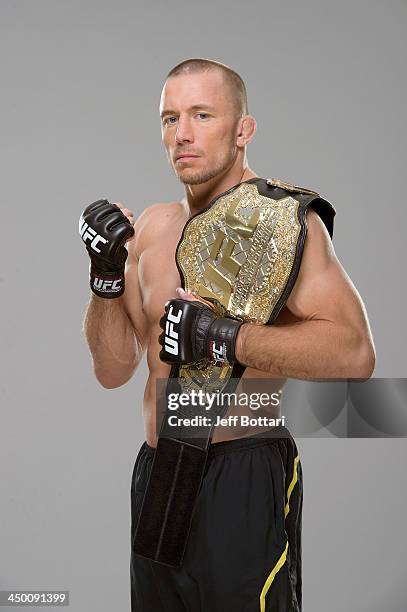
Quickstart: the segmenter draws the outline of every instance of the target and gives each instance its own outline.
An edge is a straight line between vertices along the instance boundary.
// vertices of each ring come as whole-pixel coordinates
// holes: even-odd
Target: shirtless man
[[[106,390],[119,387],[131,379],[146,350],[149,375],[145,389],[143,407],[146,439],[137,458],[132,481],[132,536],[157,442],[155,417],[156,380],[168,378],[170,366],[159,359],[160,320],[166,302],[174,298],[205,301],[195,295],[183,293],[174,255],[183,227],[189,218],[207,206],[213,198],[237,184],[257,176],[248,166],[245,148],[256,132],[256,120],[248,113],[244,84],[236,73],[223,65],[207,60],[187,60],[170,72],[164,85],[160,105],[162,137],[171,168],[185,187],[185,198],[180,201],[155,204],[146,208],[135,221],[133,212],[120,203],[104,203],[107,216],[114,210],[116,227],[122,223],[122,245],[126,237],[128,256],[116,257],[106,293],[94,286],[108,274],[85,238],[83,219],[81,232],[92,261],[91,286],[93,291],[85,316],[84,329],[93,359],[95,377]],[[297,611],[301,609],[301,549],[300,534],[302,499],[301,469],[295,444],[283,452],[282,463],[287,466],[291,452],[296,459],[296,476],[283,473],[275,451],[255,437],[231,441],[227,431],[217,428],[212,439],[209,462],[192,528],[184,565],[176,570],[132,554],[131,570],[132,590],[132,610],[187,610],[193,612],[253,610]],[[246,367],[243,378],[369,378],[374,368],[375,353],[364,304],[337,258],[325,226],[316,212],[307,210],[308,231],[298,278],[276,322],[269,326],[241,325],[236,338],[235,359]],[[290,516],[294,523],[284,524],[284,483],[291,484]],[[282,537],[259,549],[259,542],[265,542],[272,529]],[[270,492],[269,470],[273,472],[275,490]],[[249,509],[246,505],[253,494],[256,508]],[[289,553],[284,546],[288,535],[292,540]],[[256,482],[248,495],[246,481]],[[109,293],[109,288],[116,281],[117,292]]]

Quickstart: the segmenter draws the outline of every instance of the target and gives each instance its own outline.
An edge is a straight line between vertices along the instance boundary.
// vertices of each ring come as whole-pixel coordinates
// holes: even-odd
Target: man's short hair
[[[221,72],[227,84],[229,85],[233,101],[235,105],[238,115],[241,116],[248,114],[247,94],[245,84],[239,74],[229,67],[222,63],[212,60],[201,58],[194,58],[185,60],[171,69],[166,78],[183,74],[217,71]]]

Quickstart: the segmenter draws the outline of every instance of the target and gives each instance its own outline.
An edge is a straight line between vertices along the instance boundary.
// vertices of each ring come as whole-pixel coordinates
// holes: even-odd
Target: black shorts
[[[172,568],[144,558],[130,551],[131,612],[301,612],[301,526],[303,491],[301,466],[295,442],[285,427],[278,427],[273,430],[279,437],[267,437],[263,434],[247,438],[212,444],[193,520],[183,564],[180,568]],[[131,540],[132,544],[142,502],[154,455],[154,449],[143,443],[135,463],[131,487]]]

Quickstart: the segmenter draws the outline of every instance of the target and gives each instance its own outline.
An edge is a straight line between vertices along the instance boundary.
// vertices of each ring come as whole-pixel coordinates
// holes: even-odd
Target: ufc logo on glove
[[[107,244],[107,240],[100,235],[85,222],[82,215],[79,221],[79,232],[85,244],[87,240],[91,240],[91,248],[98,253],[101,253],[101,250],[97,246],[98,242],[102,242],[103,244]]]
[[[120,283],[122,279],[117,279],[113,281],[111,280],[104,280],[103,278],[99,278],[95,277],[93,281],[93,288],[100,291],[104,292],[108,291],[117,292],[121,290],[122,288]]]
[[[165,327],[165,350],[170,353],[174,355],[178,355],[179,351],[178,344],[178,332],[174,328],[174,324],[178,324],[180,321],[182,316],[183,310],[179,307],[177,315],[173,315],[173,306],[170,306],[167,316]]]

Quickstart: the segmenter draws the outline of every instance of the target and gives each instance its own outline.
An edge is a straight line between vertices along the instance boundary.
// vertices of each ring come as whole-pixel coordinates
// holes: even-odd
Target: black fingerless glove
[[[243,322],[233,318],[217,316],[210,308],[198,301],[190,301],[179,299],[174,299],[167,302],[165,306],[165,313],[160,320],[160,325],[163,331],[159,337],[159,341],[162,347],[159,355],[161,360],[170,364],[182,364],[193,363],[206,359],[233,364],[236,360],[235,354],[236,340],[239,329]]]
[[[124,293],[125,285],[124,269],[128,253],[124,245],[127,239],[134,235],[134,229],[130,222],[122,212],[119,207],[103,199],[90,204],[81,215],[79,222],[79,232],[88,252],[91,261],[90,266],[90,286],[93,292],[100,297],[107,298],[115,298],[120,296]]]

